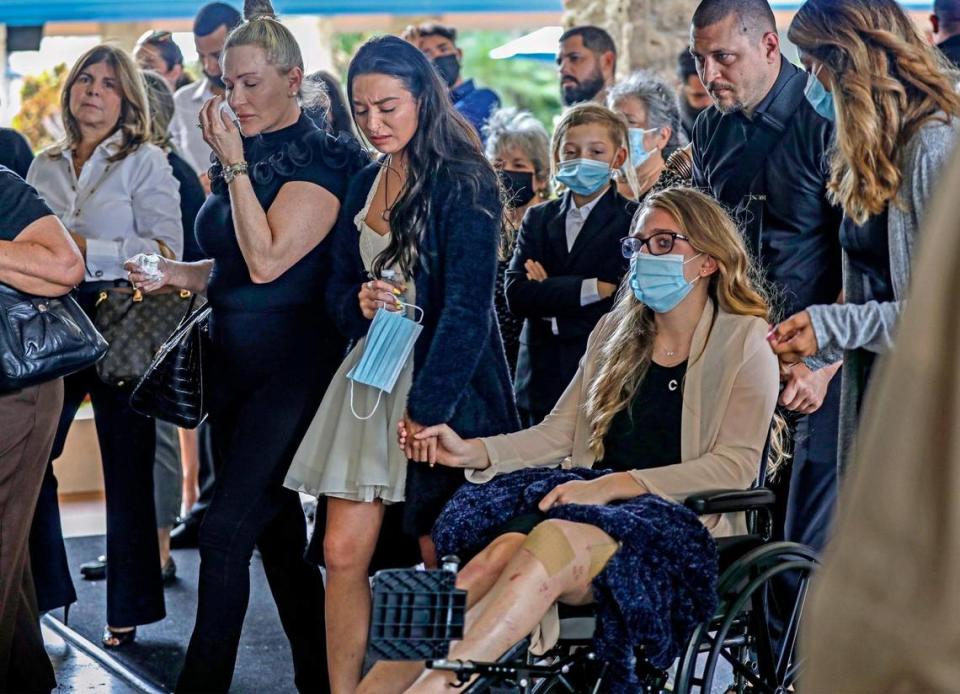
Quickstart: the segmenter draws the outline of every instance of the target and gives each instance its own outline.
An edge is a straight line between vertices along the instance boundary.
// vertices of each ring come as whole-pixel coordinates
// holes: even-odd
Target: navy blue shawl
[[[549,510],[548,517],[595,525],[620,542],[622,546],[592,583],[597,605],[597,626],[593,642],[598,656],[610,665],[610,682],[605,683],[604,692],[635,692],[640,689],[634,672],[636,647],[644,646],[647,657],[655,667],[667,668],[684,648],[694,628],[712,615],[717,603],[718,558],[715,542],[692,510],[649,493],[627,501],[609,505],[562,505]],[[439,556],[454,554],[468,558],[486,546],[505,522],[521,514],[536,512],[538,502],[554,487],[566,481],[594,479],[610,471],[576,468],[569,470],[531,468],[499,476],[482,485],[465,484],[446,505],[432,532]]]

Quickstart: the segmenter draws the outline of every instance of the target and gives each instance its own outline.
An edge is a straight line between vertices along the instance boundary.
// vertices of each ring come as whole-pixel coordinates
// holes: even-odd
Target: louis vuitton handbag
[[[206,353],[207,323],[211,310],[210,306],[204,305],[194,310],[196,295],[191,298],[188,311],[175,330],[163,344],[135,387],[130,398],[131,407],[139,413],[178,425],[183,428],[192,429],[199,425],[207,414],[204,396],[203,371],[203,361]]]
[[[94,324],[111,346],[106,355],[96,366],[99,379],[107,384],[119,387],[136,384],[145,372],[164,343],[178,327],[188,308],[192,295],[184,291],[160,292],[146,296],[139,290],[122,286],[101,291],[97,299],[94,312]]]

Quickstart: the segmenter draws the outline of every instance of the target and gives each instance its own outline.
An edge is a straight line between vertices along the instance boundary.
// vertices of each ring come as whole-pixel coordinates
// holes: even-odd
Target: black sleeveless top
[[[257,285],[251,280],[237,240],[233,222],[228,189],[222,178],[222,167],[218,162],[210,170],[212,192],[198,214],[196,224],[197,239],[204,254],[215,261],[208,288],[208,298],[215,311],[270,312],[314,304],[322,304],[328,272],[328,238],[319,244],[275,281]],[[268,210],[283,184],[293,181],[306,181],[323,187],[342,202],[350,177],[369,161],[359,144],[346,134],[336,138],[320,129],[302,113],[297,123],[280,130],[244,139],[244,154],[249,166],[249,175],[256,195],[264,210]]]

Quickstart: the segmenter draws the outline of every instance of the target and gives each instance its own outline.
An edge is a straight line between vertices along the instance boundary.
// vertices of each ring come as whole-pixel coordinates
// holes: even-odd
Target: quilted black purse
[[[188,311],[175,330],[163,344],[135,387],[130,398],[131,407],[139,413],[175,424],[180,427],[190,429],[196,428],[207,415],[204,397],[203,374],[204,344],[207,339],[207,320],[212,308],[206,305],[194,310],[195,294],[191,299]]]
[[[0,393],[11,392],[59,378],[91,366],[103,357],[109,345],[71,295],[54,298],[43,298],[26,294],[0,282]]]
[[[109,385],[122,386],[136,383],[142,376],[163,344],[178,327],[182,319],[189,310],[188,305],[192,295],[188,292],[171,291],[147,295],[128,287],[118,287],[101,291],[97,299],[94,312],[94,324],[111,345],[108,353],[97,365],[97,372],[100,380]]]

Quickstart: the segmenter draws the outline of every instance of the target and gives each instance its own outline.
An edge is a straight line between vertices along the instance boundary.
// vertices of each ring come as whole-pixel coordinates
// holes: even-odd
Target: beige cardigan
[[[767,324],[759,318],[728,313],[708,301],[694,334],[683,390],[683,415],[681,427],[681,463],[632,472],[633,477],[653,493],[679,502],[692,493],[722,489],[747,489],[754,483],[778,395],[779,379],[777,360],[766,341]],[[592,467],[596,458],[587,446],[590,430],[583,405],[596,370],[599,346],[598,341],[611,314],[606,315],[591,334],[579,370],[553,410],[542,423],[524,431],[481,439],[491,460],[488,469],[467,471],[467,480],[481,484],[499,474],[533,466]],[[742,514],[726,514],[703,517],[703,522],[715,537],[746,532]]]

